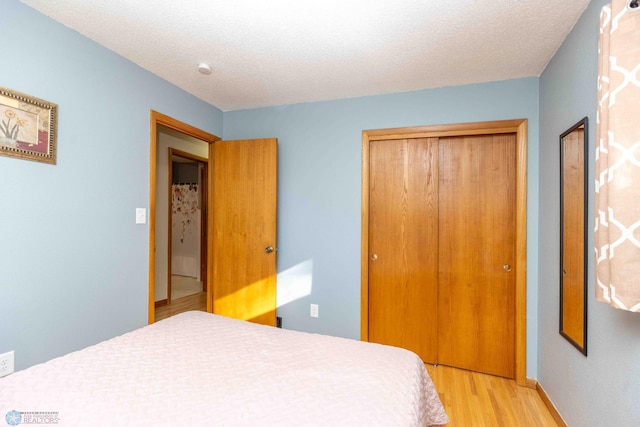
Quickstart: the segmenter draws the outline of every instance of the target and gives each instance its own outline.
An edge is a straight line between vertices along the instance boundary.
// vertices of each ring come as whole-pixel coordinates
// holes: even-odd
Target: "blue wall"
[[[529,119],[528,281],[527,376],[535,378],[537,362],[537,259],[538,81],[537,77],[491,83],[428,90],[388,95],[228,112],[224,112],[224,139],[264,137],[277,137],[279,141],[278,242],[278,292],[294,292],[296,288],[305,290],[311,281],[311,293],[279,307],[278,314],[283,317],[284,327],[360,339],[360,282],[362,130],[373,129],[522,118]],[[309,317],[309,303],[319,304],[320,318]]]
[[[18,370],[146,324],[147,314],[148,227],[134,224],[135,207],[148,207],[149,169],[149,110],[153,109],[228,139],[272,136],[279,138],[279,242],[278,267],[279,293],[294,295],[278,309],[287,328],[358,338],[360,329],[361,131],[368,129],[520,118],[529,118],[527,353],[527,377],[537,378],[570,425],[640,425],[640,383],[640,317],[593,302],[593,263],[590,259],[589,296],[589,355],[586,359],[558,334],[558,135],[583,116],[589,116],[592,149],[595,132],[598,12],[605,0],[594,0],[541,77],[360,98],[229,112],[221,112],[15,0],[4,0],[0,17],[0,32],[5,58],[14,58],[12,67],[3,64],[0,85],[59,103],[58,166],[0,157],[0,353],[15,350]],[[309,303],[320,304],[320,318],[309,318]]]
[[[16,368],[20,369],[147,324],[148,277],[148,225],[135,225],[135,207],[149,208],[149,117],[151,108],[214,134],[222,135],[222,112],[15,0],[3,0],[0,16],[0,35],[3,57],[0,85],[59,104],[57,166],[0,156],[0,353],[15,350]]]
[[[594,276],[594,258],[589,257],[588,292],[588,357],[585,357],[558,334],[559,292],[559,135],[584,116],[588,116],[590,121],[589,132],[590,157],[589,161],[590,209],[589,227],[593,229],[594,193],[594,157],[596,141],[597,77],[597,53],[599,29],[599,10],[611,0],[593,0],[542,75],[540,81],[540,203],[539,210],[540,224],[539,249],[540,271],[538,322],[539,326],[539,356],[538,379],[569,426],[640,426],[640,315],[617,310],[595,301]],[[593,248],[593,235],[588,245]]]

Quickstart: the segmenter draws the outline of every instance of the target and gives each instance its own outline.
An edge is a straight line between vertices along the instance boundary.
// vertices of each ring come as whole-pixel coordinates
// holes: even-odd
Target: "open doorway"
[[[158,176],[169,162],[168,149],[162,147],[158,140],[163,139],[162,133],[173,133],[179,140],[185,135],[207,144],[207,153],[200,156],[207,159],[208,168],[207,193],[208,214],[206,219],[208,232],[206,277],[207,291],[200,294],[204,296],[201,306],[209,312],[276,326],[276,273],[277,173],[277,139],[271,138],[244,140],[222,141],[215,136],[155,111],[151,111],[150,138],[149,258],[149,289],[148,312],[149,324],[157,319],[155,303],[158,299],[157,292],[166,292],[167,277],[159,277],[164,272],[156,267],[161,263],[168,264],[168,250],[161,247],[168,244],[168,221],[161,225],[157,223],[162,212],[167,212],[168,194],[167,179]],[[242,224],[239,228],[228,226],[236,218],[242,218]]]
[[[207,212],[209,205],[209,161],[210,145],[218,138],[158,113],[152,111],[151,148],[151,199],[149,214],[150,236],[149,295],[149,323],[188,310],[207,310],[209,281],[207,259],[209,222]]]
[[[168,215],[169,219],[168,240],[168,257],[167,306],[175,301],[207,290],[207,225],[206,221],[207,215],[207,185],[208,177],[207,158],[201,157],[169,147],[169,182]]]

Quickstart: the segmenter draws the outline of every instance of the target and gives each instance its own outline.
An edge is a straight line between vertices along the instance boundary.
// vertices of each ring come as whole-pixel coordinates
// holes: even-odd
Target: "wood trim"
[[[538,385],[538,384],[537,380],[530,378],[526,378],[525,387],[527,388],[536,390]]]
[[[369,271],[368,267],[369,241],[369,177],[370,173],[369,168],[369,159],[370,155],[369,150],[371,138],[368,131],[363,131],[362,138],[362,187],[361,196],[362,200],[361,217],[361,341],[369,341],[369,317],[368,313],[369,305]]]
[[[209,150],[211,155],[213,143],[221,138],[153,110],[150,110],[150,169],[149,220],[149,239],[148,254],[149,258],[148,279],[148,324],[154,323],[155,317],[155,249],[156,238],[155,233],[156,211],[156,180],[157,166],[156,162],[157,148],[157,125],[161,125],[209,143]],[[211,185],[209,188],[207,205],[210,205],[213,193]],[[207,289],[211,291],[211,285],[210,281],[212,276],[208,274],[207,279]],[[210,155],[208,167],[210,172],[213,159]],[[210,251],[212,241],[209,236],[207,243]],[[209,227],[213,226],[211,219],[208,222]],[[207,311],[211,311],[208,303]],[[208,181],[211,183],[211,173]],[[210,237],[214,233],[208,233]]]
[[[527,209],[528,143],[528,120],[523,120],[519,125],[516,132],[517,145],[516,176],[516,263],[515,267],[516,281],[516,311],[515,326],[516,344],[515,348],[516,356],[516,383],[521,386],[526,385],[526,341],[527,327],[526,304],[527,282],[526,276],[527,264]]]
[[[215,161],[215,147],[213,143],[209,143],[209,147],[208,156],[209,160],[208,167],[208,172],[207,193],[208,191],[207,206],[208,211],[207,220],[207,255],[209,259],[213,259],[214,253],[214,224],[213,211],[214,189],[214,179],[215,171],[214,167]],[[213,262],[207,262],[207,273],[206,277],[207,283],[207,296],[206,298],[207,312],[212,313],[214,309],[213,302],[213,285],[214,269]]]
[[[189,159],[197,162],[204,163],[208,163],[208,159],[194,154],[183,151],[170,147],[169,147],[171,151],[170,152],[172,155]]]
[[[221,139],[221,138],[180,121],[155,111],[151,109],[151,117],[156,123],[201,140],[211,144]]]
[[[369,192],[369,142],[375,140],[401,139],[506,133],[516,133],[516,261],[515,270],[516,279],[515,324],[516,343],[515,382],[522,387],[527,385],[526,372],[526,265],[527,260],[526,247],[527,223],[527,185],[528,119],[509,120],[415,127],[368,130],[362,131],[362,189],[361,242],[361,340],[368,341],[369,337],[368,322],[369,324],[368,309],[369,303],[368,274]]]
[[[162,299],[164,300],[155,301],[154,306],[155,304],[155,308],[156,308],[168,305],[168,300],[166,299]]]
[[[372,130],[365,130],[368,136],[369,140],[383,140],[394,139],[417,138],[442,137],[455,136],[512,133],[517,132],[521,124],[521,120],[505,120],[503,121],[478,122],[454,124],[436,125],[418,127],[396,128]]]
[[[156,177],[157,171],[156,167],[157,147],[157,125],[158,121],[156,116],[154,116],[154,111],[151,111],[150,118],[150,178],[149,209],[148,222],[149,226],[148,267],[148,324],[154,323],[155,317],[155,242],[155,226],[156,186]]]
[[[168,180],[166,184],[167,186],[167,219],[168,217],[167,226],[167,238],[168,242],[167,247],[167,284],[166,282],[167,290],[167,303],[171,304],[171,292],[172,270],[172,246],[173,240],[172,219],[172,193],[173,171],[173,161],[174,149],[171,147],[168,148]]]
[[[540,384],[536,380],[536,386],[535,388],[543,402],[549,411],[559,427],[567,427],[567,423],[566,423],[553,403]]]

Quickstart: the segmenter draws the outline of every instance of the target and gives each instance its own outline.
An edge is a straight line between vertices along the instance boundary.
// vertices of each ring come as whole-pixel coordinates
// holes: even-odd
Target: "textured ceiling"
[[[245,0],[20,0],[25,3],[194,95],[224,111],[389,93],[534,76],[540,75],[590,0]],[[202,75],[195,70],[200,62],[210,63],[211,75]]]

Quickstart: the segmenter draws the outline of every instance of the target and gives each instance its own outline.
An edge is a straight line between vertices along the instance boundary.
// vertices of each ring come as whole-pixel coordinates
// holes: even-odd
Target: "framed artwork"
[[[56,164],[57,104],[53,103],[5,88],[0,87],[0,155],[52,164]]]

